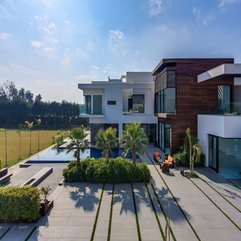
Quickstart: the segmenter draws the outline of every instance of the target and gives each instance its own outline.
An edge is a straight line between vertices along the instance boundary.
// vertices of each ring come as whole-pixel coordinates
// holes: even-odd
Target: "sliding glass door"
[[[165,154],[169,154],[171,153],[170,142],[171,139],[170,134],[170,130],[171,126],[168,124],[163,123],[159,122],[159,133],[158,137],[159,141],[159,146]]]
[[[217,171],[218,171],[218,137],[210,135],[209,136],[209,166],[213,169]]]

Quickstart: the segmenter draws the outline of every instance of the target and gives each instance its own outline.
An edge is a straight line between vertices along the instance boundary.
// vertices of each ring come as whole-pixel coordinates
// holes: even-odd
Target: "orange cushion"
[[[172,163],[173,159],[169,154],[168,157],[168,161],[171,161]]]

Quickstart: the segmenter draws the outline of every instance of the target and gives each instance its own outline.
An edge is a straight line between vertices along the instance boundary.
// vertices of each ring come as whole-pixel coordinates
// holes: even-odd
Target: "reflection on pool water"
[[[67,163],[71,161],[76,159],[74,156],[74,150],[67,153],[67,149],[63,149],[49,148],[31,157],[30,158],[27,162],[28,163]],[[101,156],[101,150],[94,148],[90,148],[83,151],[85,152],[80,154],[80,158],[85,158],[89,157],[94,158],[100,158]],[[113,149],[111,157],[115,157],[122,156],[123,150],[122,148],[115,148],[117,149]],[[131,156],[127,156],[128,159]]]

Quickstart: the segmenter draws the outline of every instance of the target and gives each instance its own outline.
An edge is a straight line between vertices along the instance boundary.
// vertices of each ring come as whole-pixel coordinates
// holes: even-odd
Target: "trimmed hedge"
[[[21,187],[17,186],[10,187],[0,187],[0,222],[12,222],[10,223],[19,222],[33,222],[37,221],[40,216],[40,193],[38,189],[34,187],[28,186]]]
[[[145,163],[138,163],[134,166],[129,159],[119,158],[112,159],[111,158],[107,166],[105,159],[101,158],[97,159],[85,158],[87,159],[82,160],[78,168],[75,161],[70,162],[66,169],[63,170],[63,174],[65,181],[70,182],[79,182],[102,183],[123,183],[144,182],[150,182],[150,171],[148,167]]]

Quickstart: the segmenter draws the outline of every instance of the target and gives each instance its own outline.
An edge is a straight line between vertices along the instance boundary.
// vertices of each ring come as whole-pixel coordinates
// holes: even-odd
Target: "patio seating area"
[[[241,234],[241,191],[230,184],[215,173],[211,173],[209,168],[197,168],[200,178],[196,179],[190,179],[183,177],[178,169],[169,166],[169,172],[162,172],[159,163],[154,163],[153,155],[158,149],[153,146],[149,146],[147,152],[141,158],[150,168],[152,179],[150,183],[146,184],[137,183],[131,184],[100,184],[76,183],[70,184],[66,183],[56,188],[48,198],[54,201],[54,206],[47,216],[40,219],[37,223],[12,225],[0,224],[0,239],[4,241],[39,240],[44,241],[51,240],[59,240],[63,241],[72,240],[115,240],[154,240],[164,240],[168,237],[172,240],[240,240]]]

